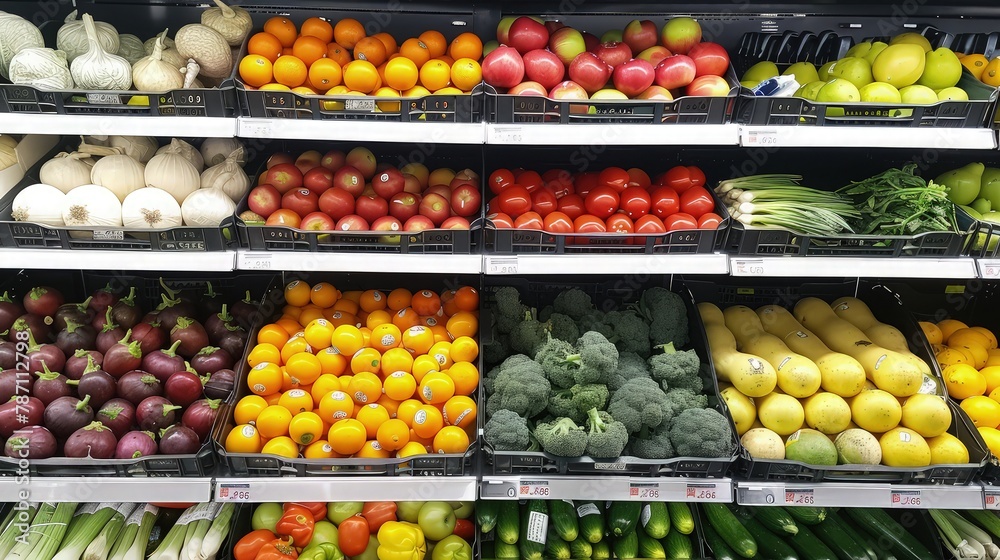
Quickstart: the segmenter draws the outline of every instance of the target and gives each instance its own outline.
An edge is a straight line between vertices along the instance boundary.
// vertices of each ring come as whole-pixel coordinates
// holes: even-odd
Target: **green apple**
[[[951,49],[942,47],[926,53],[924,71],[917,83],[937,90],[954,87],[962,76],[963,66],[960,60]]]
[[[894,87],[889,84],[882,82],[872,82],[859,89],[860,97],[862,102],[883,103],[901,103],[901,96],[899,91]]]
[[[846,80],[850,82],[858,88],[860,88],[874,81],[873,78],[871,65],[865,59],[858,57],[847,57],[838,61],[828,69],[828,75],[832,78],[838,78]]]
[[[825,82],[830,80],[831,77],[829,73],[829,69],[836,64],[836,61],[831,61],[821,66],[818,71],[819,79],[820,80]]]
[[[465,501],[461,502],[451,502],[451,506],[452,506],[458,519],[469,519],[473,514],[475,510],[475,503],[471,501]]]
[[[816,66],[809,62],[799,62],[790,66],[781,74],[795,76],[796,81],[801,85],[803,85],[820,80]]]
[[[438,541],[443,539],[449,535],[453,534],[457,519],[453,508],[446,502],[426,502],[419,510],[417,524],[424,533],[425,537],[430,540]]]
[[[965,166],[943,173],[933,180],[936,184],[947,186],[949,190],[948,197],[953,203],[961,205],[969,205],[980,196],[983,175],[985,171],[984,163],[974,162]]]
[[[978,220],[982,220],[982,214],[974,209],[972,206],[962,205],[956,205],[961,208],[972,217]]]
[[[399,520],[413,523],[417,523],[420,510],[426,502],[422,501],[401,501],[397,503],[397,510],[396,515]]]
[[[768,61],[762,61],[755,64],[749,69],[746,72],[741,79],[741,81],[756,81],[758,84],[763,81],[779,75],[779,70],[774,62]]]
[[[860,93],[857,87],[851,81],[844,79],[832,79],[818,91],[816,98],[816,102],[831,103],[856,102],[860,101]]]
[[[946,101],[950,100],[955,101],[968,101],[969,99],[967,92],[961,88],[955,87],[948,87],[937,91],[937,98],[941,101]]]
[[[336,525],[338,525],[347,519],[362,512],[364,506],[364,502],[332,502],[327,504],[327,519]]]
[[[262,503],[255,508],[251,520],[251,526],[253,530],[266,529],[274,533],[277,523],[283,514],[283,508],[281,504],[277,503]]]
[[[430,556],[431,560],[473,560],[473,552],[471,546],[463,539],[456,535],[449,535],[434,545],[433,550]]]
[[[816,95],[822,87],[826,85],[826,82],[817,80],[806,84],[801,87],[796,91],[795,96],[810,100],[816,100]]]
[[[303,555],[315,548],[324,543],[331,543],[339,547],[339,533],[337,527],[332,523],[326,520],[320,520],[315,523],[311,539],[303,551]]]
[[[379,560],[378,551],[380,544],[375,535],[370,535],[367,548],[360,555],[352,556],[350,560]]]
[[[901,97],[902,103],[913,105],[925,105],[937,103],[939,100],[936,93],[931,89],[925,86],[919,85],[912,85],[899,89]]]

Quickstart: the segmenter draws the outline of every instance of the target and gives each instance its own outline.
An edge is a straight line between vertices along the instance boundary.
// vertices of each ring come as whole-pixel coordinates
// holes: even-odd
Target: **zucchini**
[[[906,529],[882,510],[869,508],[846,508],[847,515],[853,520],[865,531],[878,541],[884,539],[891,544],[892,551],[899,560],[918,560],[935,557],[930,551]]]
[[[593,551],[592,545],[588,541],[581,537],[580,537],[569,543],[570,549],[572,554],[572,558],[579,559],[591,558]]]
[[[495,541],[495,554],[497,559],[520,559],[520,553],[517,545],[504,543],[503,541]]]
[[[704,539],[710,550],[712,556],[717,560],[736,560],[737,556],[730,546],[725,542],[710,524],[703,524]]]
[[[638,502],[626,501],[617,501],[612,503],[607,513],[607,520],[608,529],[613,536],[620,537],[635,531],[637,529],[642,508],[642,504]]]
[[[499,510],[499,505],[501,502],[493,500],[481,500],[476,508],[476,519],[482,533],[488,533],[494,529],[497,523],[497,519]]]
[[[769,560],[799,560],[798,556],[792,548],[774,533],[770,531],[762,524],[755,519],[757,510],[737,509],[736,517],[752,536],[758,547],[758,555]]]
[[[1000,518],[994,513],[983,510],[969,510],[958,512],[964,515],[967,519],[974,523],[990,534],[993,538],[1000,539]]]
[[[500,501],[498,511],[496,526],[496,532],[497,540],[509,545],[517,545],[518,537],[520,530],[520,515],[517,501],[508,500],[506,501]]]
[[[579,535],[592,544],[600,542],[603,539],[605,530],[604,515],[603,509],[594,502],[583,502],[577,504],[576,511],[578,519]]]
[[[677,531],[671,531],[666,538],[661,541],[668,559],[691,559],[696,558],[691,538]]]
[[[570,542],[576,539],[579,534],[579,527],[576,510],[572,501],[566,500],[554,500],[549,502],[549,506],[550,524],[560,538],[565,541]]]
[[[637,531],[634,529],[614,539],[613,551],[615,558],[620,560],[640,558],[638,551],[639,545]]]
[[[638,544],[638,557],[645,559],[663,559],[667,558],[664,547],[658,540],[651,537],[641,530],[637,530]]]
[[[651,502],[644,505],[640,517],[641,524],[645,534],[654,539],[662,539],[669,533],[670,527],[670,519],[666,504],[662,502]]]
[[[607,541],[600,541],[596,543],[592,543],[592,547],[591,560],[609,560],[611,557],[611,550]]]
[[[798,531],[798,527],[795,521],[784,508],[778,506],[774,507],[761,507],[753,509],[754,518],[768,529],[780,536],[791,535],[795,535]]]
[[[800,525],[798,534],[792,535],[781,535],[784,539],[799,555],[804,560],[853,560],[853,558],[840,556],[836,553],[820,539],[816,535],[808,525]],[[866,556],[857,560],[868,560]]]
[[[823,507],[812,507],[807,506],[803,507],[790,507],[786,511],[795,521],[809,525],[815,525],[823,521],[827,515],[827,509]]]
[[[694,532],[695,525],[692,513],[688,505],[682,502],[670,502],[666,504],[669,514],[671,526],[683,534],[689,535]]]
[[[817,537],[835,552],[839,558],[850,560],[878,560],[878,556],[874,551],[869,549],[862,536],[857,533],[854,528],[848,525],[845,520],[837,512],[830,512],[825,521],[813,527],[813,531]]]
[[[715,503],[707,503],[702,506],[707,522],[733,550],[737,555],[748,559],[756,557],[758,549],[756,541],[726,505]]]
[[[560,538],[550,522],[548,530],[544,551],[544,558],[547,560],[569,560],[573,557],[569,543]]]
[[[541,560],[544,556],[549,522],[548,507],[545,500],[527,500],[522,509],[522,520],[519,534],[518,545],[522,560]]]

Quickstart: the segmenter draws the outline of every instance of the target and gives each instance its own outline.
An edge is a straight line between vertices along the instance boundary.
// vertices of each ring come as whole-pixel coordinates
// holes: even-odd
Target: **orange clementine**
[[[385,82],[387,86],[396,90],[405,91],[415,86],[419,77],[419,70],[416,64],[411,59],[404,57],[398,57],[388,61],[385,67]]]
[[[310,17],[301,24],[300,34],[303,36],[309,36],[318,38],[325,43],[330,43],[333,39],[333,26],[327,21],[319,17]]]
[[[383,112],[396,113],[400,111],[400,101],[386,101],[384,102],[377,102],[376,105],[379,110]],[[380,87],[372,94],[377,97],[386,97],[397,98],[401,96],[400,92],[389,87]]]
[[[366,60],[376,66],[379,66],[385,62],[388,56],[385,45],[380,39],[372,37],[364,37],[358,41],[353,50],[353,55],[356,60]]]
[[[361,295],[360,305],[363,310],[369,312],[377,310],[385,309],[387,303],[385,294],[378,290],[367,290]]]
[[[399,53],[404,57],[413,61],[418,68],[419,68],[429,61],[432,57],[426,44],[416,38],[411,38],[404,41],[400,46]]]
[[[312,286],[310,296],[310,302],[322,308],[328,308],[332,306],[339,297],[339,293],[333,285],[327,282],[320,282]],[[310,72],[310,79],[313,77]],[[321,91],[326,91],[327,88]]]
[[[467,92],[471,90],[482,82],[482,70],[480,64],[471,58],[461,58],[455,62],[450,71],[451,82],[459,89]]]
[[[388,294],[387,301],[387,305],[390,310],[397,312],[409,306],[412,295],[410,291],[404,288],[398,288],[393,290]],[[391,83],[387,83],[389,87],[394,87]]]
[[[332,42],[327,45],[327,58],[328,58],[336,62],[342,67],[349,63],[352,59],[350,51],[342,46],[335,42]]]
[[[278,83],[291,87],[296,87],[305,83],[308,76],[308,71],[304,62],[295,56],[282,56],[273,64],[273,71],[275,79]]]
[[[281,16],[274,16],[266,21],[263,28],[265,32],[269,33],[278,39],[282,47],[288,48],[292,47],[298,35],[295,24],[290,20]]]
[[[418,39],[426,45],[432,58],[436,58],[444,55],[447,50],[447,42],[444,36],[441,32],[434,30],[429,30],[420,34]]]
[[[377,69],[369,61],[357,60],[351,62],[344,67],[343,80],[345,85],[352,90],[360,92],[364,94],[369,94],[378,88],[378,76]]]
[[[363,25],[355,19],[351,18],[346,18],[337,22],[334,28],[334,41],[339,44],[348,49],[353,49],[358,42],[366,36]]]
[[[457,36],[451,43],[449,47],[448,54],[455,59],[468,58],[477,61],[482,57],[483,44],[480,38],[472,32],[466,32]]]
[[[403,97],[410,98],[419,98],[424,97],[432,93],[421,85],[417,85],[403,92]]]
[[[390,34],[386,32],[380,32],[371,36],[383,42],[387,55],[390,56],[398,52],[398,46],[394,37]]]
[[[247,45],[248,54],[255,54],[263,56],[272,64],[281,55],[282,47],[281,43],[278,38],[271,34],[266,32],[258,32],[251,37]]]
[[[327,44],[318,38],[310,36],[301,36],[294,41],[293,48],[293,55],[301,60],[307,67],[311,65],[316,61],[326,56]]]

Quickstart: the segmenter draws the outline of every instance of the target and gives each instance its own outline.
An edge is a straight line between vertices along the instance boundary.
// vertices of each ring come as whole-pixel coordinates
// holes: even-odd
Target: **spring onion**
[[[205,504],[199,504],[187,509],[177,520],[160,543],[158,547],[148,556],[149,560],[180,560],[184,546],[188,539],[189,532],[194,530],[193,513]]]
[[[726,204],[733,218],[746,226],[766,228],[781,228],[812,235],[832,235],[853,231],[848,220],[860,218],[861,214],[853,206],[850,201],[839,194],[805,187],[800,184],[801,176],[781,174],[751,176],[723,181],[715,190]]]
[[[199,555],[199,560],[207,560],[216,556],[231,528],[231,520],[235,511],[235,504],[227,503],[222,505],[221,509],[212,521],[211,526],[203,541]]]
[[[142,514],[138,531],[135,535],[131,545],[122,557],[122,560],[143,560],[146,556],[146,546],[148,542],[149,536],[155,526],[159,510],[154,506],[147,505]]]
[[[137,506],[133,503],[121,503],[116,509],[112,517],[95,538],[90,543],[86,548],[83,555],[83,560],[107,560],[114,544],[117,540],[122,531],[126,519]]]
[[[213,503],[208,504],[198,504],[189,508],[191,520],[190,523],[190,528],[186,536],[184,545],[180,555],[181,560],[199,560],[199,556],[203,541],[209,530],[212,523],[212,519],[217,515],[221,504]]]
[[[26,509],[21,508],[17,506],[11,510],[15,515],[11,521],[5,526],[0,536],[0,557],[5,558],[28,530],[40,504],[36,503],[29,503]]]
[[[97,537],[100,532],[110,521],[120,506],[120,503],[99,503],[93,513],[78,516],[68,530],[59,547],[59,551],[52,560],[79,560],[87,548]]]

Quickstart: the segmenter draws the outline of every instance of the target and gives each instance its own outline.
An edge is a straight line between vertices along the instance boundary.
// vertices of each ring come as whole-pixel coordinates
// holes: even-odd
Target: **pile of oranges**
[[[239,74],[245,85],[256,89],[290,91],[307,95],[371,95],[381,97],[420,97],[432,94],[461,94],[469,92],[482,81],[481,59],[483,54],[483,43],[475,34],[467,32],[460,34],[449,43],[442,33],[431,30],[398,43],[390,33],[380,32],[367,37],[363,24],[349,17],[333,23],[316,16],[305,20],[299,28],[289,19],[275,15],[266,22],[262,31],[251,36],[247,46],[247,55],[239,62]]]
[[[234,406],[235,426],[226,437],[225,447],[228,452],[271,454],[291,458],[347,458],[386,459],[433,453],[465,453],[475,435],[477,411],[475,396],[481,378],[477,367],[479,298],[477,290],[467,286],[438,293],[430,290],[340,291],[325,281],[312,286],[302,281],[292,281],[284,287],[285,306],[279,319],[259,329],[256,342],[247,356],[249,393]]]

